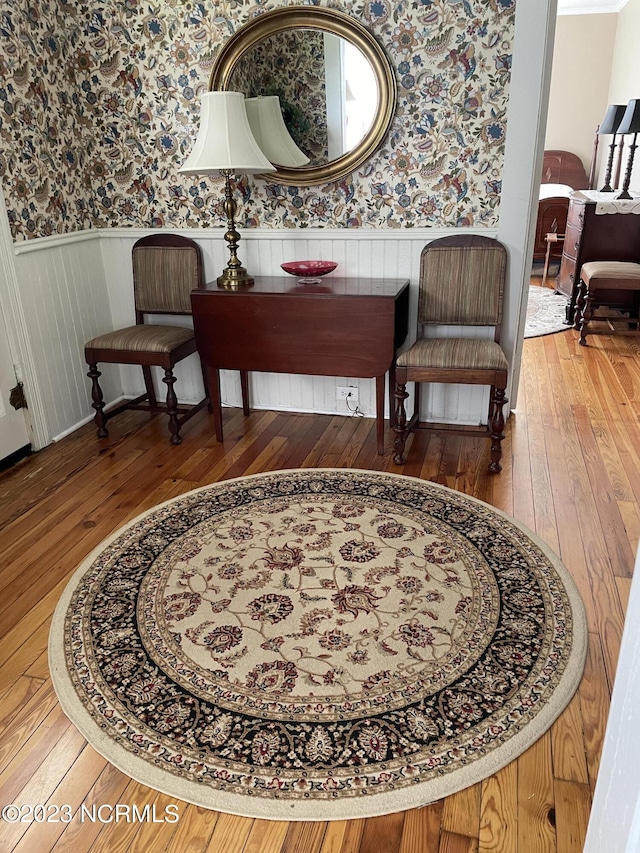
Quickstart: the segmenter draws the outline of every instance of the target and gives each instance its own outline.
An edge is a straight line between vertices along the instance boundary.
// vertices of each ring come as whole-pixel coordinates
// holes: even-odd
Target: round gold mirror
[[[281,8],[258,15],[242,27],[223,45],[216,58],[210,80],[210,90],[241,91],[254,107],[267,106],[266,100],[278,102],[289,138],[286,144],[278,145],[283,163],[274,162],[278,170],[268,175],[269,181],[292,186],[313,186],[337,180],[354,171],[371,156],[382,143],[392,122],[396,104],[397,88],[394,70],[380,45],[366,28],[347,14],[322,7],[295,6]]]

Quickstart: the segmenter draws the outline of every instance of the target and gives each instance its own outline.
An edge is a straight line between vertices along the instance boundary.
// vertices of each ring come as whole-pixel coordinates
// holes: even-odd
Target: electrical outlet
[[[352,386],[337,386],[336,393],[337,400],[349,400],[354,404],[358,402],[358,387]]]

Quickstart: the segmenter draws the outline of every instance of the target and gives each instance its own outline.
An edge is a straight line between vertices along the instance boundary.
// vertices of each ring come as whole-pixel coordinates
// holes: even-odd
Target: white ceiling
[[[581,14],[604,13],[615,13],[620,11],[626,4],[629,0],[558,0],[558,14]]]

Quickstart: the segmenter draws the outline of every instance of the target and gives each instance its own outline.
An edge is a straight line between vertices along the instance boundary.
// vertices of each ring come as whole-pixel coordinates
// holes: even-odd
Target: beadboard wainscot
[[[42,238],[15,244],[13,248],[17,297],[25,322],[26,347],[30,354],[31,370],[25,378],[25,390],[28,402],[36,396],[40,408],[35,449],[39,449],[71,432],[92,418],[90,387],[84,355],[84,343],[93,337],[113,328],[111,301],[106,279],[98,230]],[[123,396],[120,374],[117,366],[104,365],[102,378],[105,399],[112,403]]]
[[[98,333],[134,323],[131,250],[135,241],[152,230],[114,228],[36,239],[13,246],[21,299],[28,322],[29,337],[50,440],[57,440],[89,420],[93,416],[83,344]],[[378,231],[358,229],[298,229],[294,232],[269,229],[243,229],[238,256],[253,275],[280,275],[282,261],[317,258],[338,261],[340,274],[353,277],[382,276],[410,279],[411,290],[408,345],[415,333],[420,252],[427,242],[461,229],[417,229]],[[366,417],[375,417],[375,381],[356,377],[333,377],[256,373],[249,375],[252,408],[351,415],[343,402],[337,400],[336,387],[344,385],[356,385],[359,395],[358,409]],[[467,386],[431,385],[422,391],[422,418],[470,425],[486,421],[489,389]],[[110,405],[143,392],[142,374],[136,367],[103,365],[105,401]],[[181,233],[196,239],[203,251],[206,280],[215,279],[228,260],[222,229],[185,230]],[[176,388],[181,402],[190,403],[201,399],[203,388],[199,360],[195,355],[176,366]],[[221,387],[224,405],[241,406],[239,374],[222,370]],[[515,322],[504,325],[503,338],[509,351],[516,336]],[[443,334],[473,334],[473,330],[453,327],[441,330]],[[191,323],[191,318],[173,318],[172,322]],[[516,280],[509,285],[512,290],[521,286]],[[483,230],[487,236],[495,236],[495,231]]]

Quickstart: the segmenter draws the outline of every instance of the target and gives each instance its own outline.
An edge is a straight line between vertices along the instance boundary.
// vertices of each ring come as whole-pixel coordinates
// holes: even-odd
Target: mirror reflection
[[[259,13],[235,32],[220,49],[213,66],[209,88],[243,92],[254,112],[259,136],[279,140],[280,159],[269,155],[277,170],[269,175],[269,181],[290,185],[311,186],[339,179],[353,172],[382,144],[392,122],[397,92],[395,73],[386,55],[372,34],[354,18],[337,10],[314,6],[290,6]],[[273,110],[274,102],[280,103],[280,111],[276,117]]]
[[[285,125],[294,142],[309,159],[311,166],[323,165],[349,152],[360,143],[372,126],[378,106],[377,82],[370,63],[358,48],[347,40],[328,32],[308,29],[288,30],[260,41],[239,60],[230,77],[228,88],[243,92],[248,99],[263,96],[278,96]],[[274,161],[276,165],[295,165],[291,163]]]

